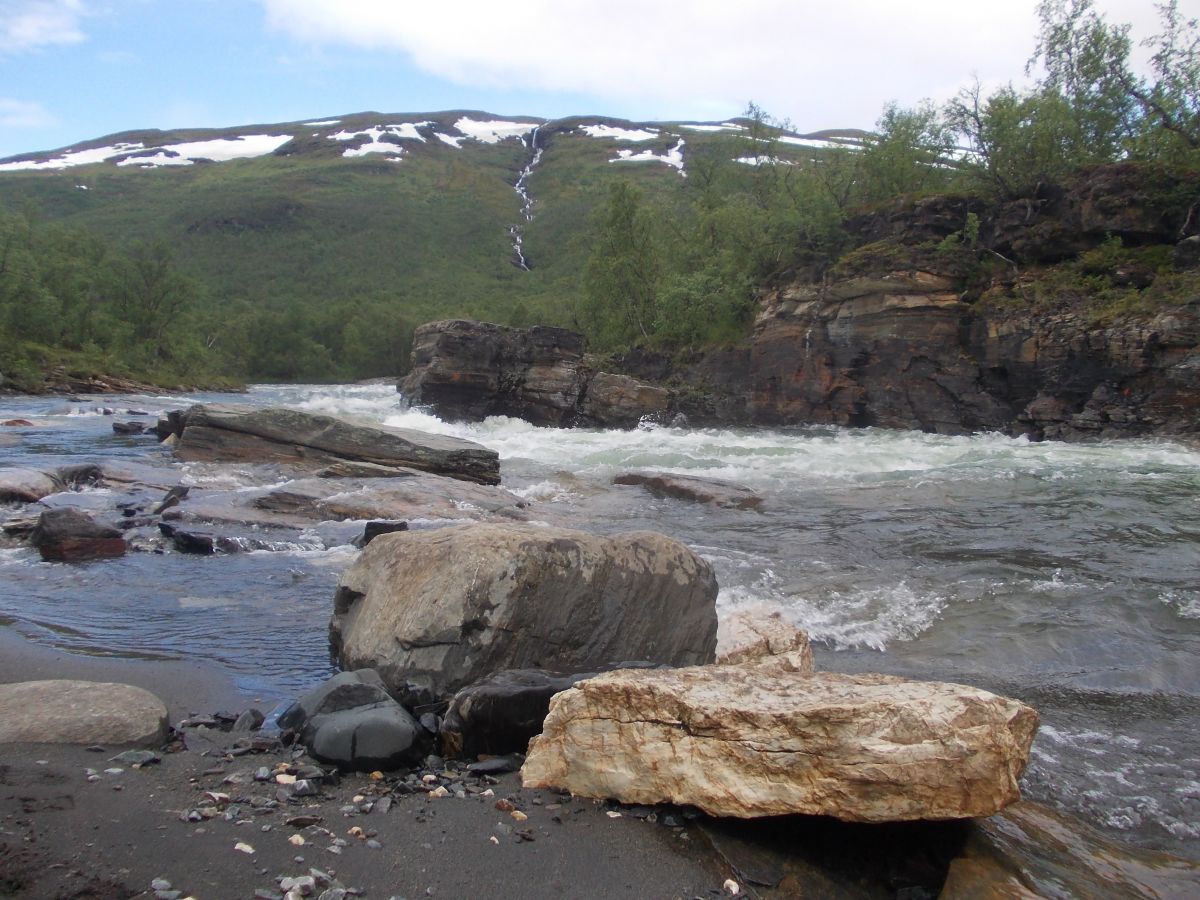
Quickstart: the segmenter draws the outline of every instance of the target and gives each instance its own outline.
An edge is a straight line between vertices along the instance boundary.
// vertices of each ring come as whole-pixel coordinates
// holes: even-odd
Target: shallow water
[[[778,609],[813,635],[822,667],[848,671],[881,671],[976,684],[1019,696],[1039,708],[1044,721],[1025,782],[1026,793],[1076,812],[1131,839],[1196,857],[1200,823],[1200,450],[1164,440],[1042,445],[1000,436],[946,437],[907,432],[821,428],[726,430],[639,429],[633,432],[540,429],[510,418],[457,426],[405,407],[389,386],[260,387],[231,400],[354,414],[391,424],[471,438],[500,452],[504,484],[552,519],[603,532],[647,528],[677,537],[705,556],[718,571],[721,610],[752,604]],[[29,638],[88,653],[205,658],[229,670],[248,694],[290,695],[328,674],[325,632],[337,575],[354,555],[346,545],[357,527],[331,524],[312,529],[288,549],[212,558],[134,554],[121,561],[74,567],[47,566],[25,549],[0,551],[0,572],[9,586],[0,602],[0,615]],[[31,418],[34,428],[3,429],[2,464],[40,467],[93,457],[175,465],[151,440],[113,436],[110,417],[88,412],[96,406],[157,411],[184,406],[197,396],[88,399],[8,398],[0,402],[0,418]],[[733,480],[756,490],[765,500],[759,511],[725,510],[650,497],[640,487],[611,485],[618,472],[651,469]],[[185,467],[185,482],[251,487],[264,476],[250,470]]]

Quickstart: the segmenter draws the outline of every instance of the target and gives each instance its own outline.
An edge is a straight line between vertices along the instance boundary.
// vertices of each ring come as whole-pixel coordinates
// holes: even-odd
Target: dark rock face
[[[871,283],[834,285],[841,295],[806,285],[788,287],[768,297],[756,327],[752,350],[751,408],[756,421],[772,423],[817,423],[918,429],[953,434],[989,429],[1058,439],[1192,433],[1200,429],[1200,306],[1158,315],[1148,321],[1124,321],[1100,328],[1074,312],[1015,315],[991,310],[979,311],[958,297],[945,277],[926,272],[890,272]]]
[[[470,441],[279,407],[260,409],[230,405],[194,405],[183,414],[177,453],[184,460],[224,460],[258,462],[284,462],[300,468],[318,469],[339,463],[367,464],[378,474],[398,475],[397,469],[415,469],[486,484],[499,483],[498,454]]]
[[[540,733],[552,696],[597,673],[568,674],[537,669],[523,669],[498,672],[460,690],[451,701],[440,728],[443,755],[450,757],[473,758],[481,754],[496,755],[525,752],[530,739]]]
[[[343,669],[374,668],[397,699],[415,705],[448,699],[460,689],[492,673],[508,669],[539,668],[568,672],[604,669],[621,660],[638,659],[674,665],[694,665],[713,661],[716,639],[716,579],[708,563],[679,543],[652,531],[600,536],[572,530],[537,526],[480,524],[384,535],[373,540],[340,578],[330,625],[331,651]]]
[[[492,415],[514,416],[542,426],[601,425],[611,427],[633,427],[645,416],[666,416],[672,409],[669,391],[625,376],[594,372],[584,363],[584,336],[564,329],[538,326],[526,330],[459,319],[424,324],[414,332],[412,372],[401,381],[399,388],[413,403],[431,406],[440,416],[474,422]]]
[[[126,544],[118,529],[97,522],[85,513],[71,507],[63,507],[42,512],[30,538],[31,542],[38,550],[43,560],[71,562],[122,557],[126,551]]]

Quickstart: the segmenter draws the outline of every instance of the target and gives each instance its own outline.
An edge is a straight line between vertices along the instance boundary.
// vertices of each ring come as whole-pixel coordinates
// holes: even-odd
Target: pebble
[[[235,844],[234,849],[237,851],[248,854],[254,854],[255,852],[254,848],[250,845],[243,842],[239,842]]]
[[[382,850],[382,844],[378,840],[374,839],[368,839],[366,843],[367,848],[374,850]]]
[[[118,767],[114,767],[103,770],[105,774],[113,776],[122,774],[124,771],[124,769]]]
[[[305,843],[305,839],[302,835],[296,834],[288,838],[289,843],[295,846],[303,846]]]
[[[732,879],[727,879],[723,884],[723,888],[730,896],[738,896],[741,892],[740,885]]]

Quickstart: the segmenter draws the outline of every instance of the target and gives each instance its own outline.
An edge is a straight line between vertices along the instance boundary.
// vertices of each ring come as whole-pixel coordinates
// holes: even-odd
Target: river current
[[[390,385],[254,387],[246,396],[0,397],[0,419],[25,418],[34,424],[0,432],[0,465],[38,468],[97,459],[180,468],[151,438],[115,436],[102,407],[158,412],[210,400],[294,406],[464,437],[499,451],[503,486],[532,502],[533,515],[599,532],[653,529],[686,542],[714,566],[720,586],[719,610],[757,605],[779,611],[813,636],[818,667],[841,671],[875,671],[973,684],[1017,697],[1038,708],[1043,720],[1023,786],[1026,795],[1066,809],[1132,842],[1200,859],[1200,448],[1170,441],[1112,441],[1087,444],[1037,443],[995,435],[948,437],[913,432],[830,428],[553,430],[502,417],[471,425],[447,423],[407,406]],[[357,553],[349,544],[362,523],[324,523],[268,550],[211,557],[133,553],[120,560],[72,566],[44,564],[26,546],[0,548],[0,623],[30,640],[89,655],[203,660],[228,671],[249,699],[290,697],[329,675],[326,632],[335,580]],[[728,510],[651,497],[638,486],[612,486],[613,476],[630,470],[672,472],[739,482],[765,498],[759,511]],[[253,477],[237,468],[183,465],[184,483],[253,489]],[[92,489],[71,500],[102,508],[104,492]],[[414,521],[411,527],[438,527],[443,521]]]

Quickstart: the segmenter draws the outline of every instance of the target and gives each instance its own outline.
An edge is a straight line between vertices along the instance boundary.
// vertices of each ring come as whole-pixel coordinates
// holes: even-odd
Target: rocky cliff
[[[918,429],[949,434],[988,430],[1056,439],[1200,433],[1200,238],[1194,235],[1200,195],[1196,180],[1170,178],[1123,165],[1090,170],[1066,186],[1042,186],[1035,196],[996,205],[965,197],[937,197],[898,203],[847,222],[850,251],[825,271],[793,272],[764,291],[751,337],[745,346],[678,358],[633,351],[622,360],[625,371],[672,385],[674,403],[694,420],[768,424],[830,424]]]
[[[741,346],[672,355],[635,348],[612,365],[625,375],[598,374],[586,360],[582,336],[557,328],[515,329],[461,322],[431,323],[415,333],[413,372],[400,387],[410,397],[454,418],[517,415],[539,424],[631,427],[647,414],[666,422],[683,413],[692,424],[828,424],[916,429],[951,434],[988,430],[1053,439],[1200,434],[1200,185],[1200,177],[1169,176],[1129,165],[1114,165],[1083,172],[1069,185],[1041,185],[1034,196],[993,204],[971,197],[936,197],[904,201],[852,218],[845,224],[848,250],[827,268],[788,273],[764,289],[751,337]]]

